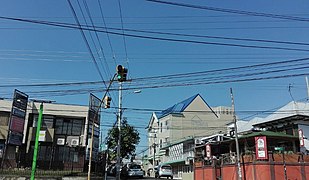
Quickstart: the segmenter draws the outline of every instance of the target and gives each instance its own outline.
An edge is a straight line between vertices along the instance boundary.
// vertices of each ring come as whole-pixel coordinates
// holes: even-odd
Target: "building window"
[[[83,128],[83,123],[84,121],[80,119],[68,119],[58,118],[60,119],[56,119],[55,128],[55,134],[60,135],[67,135],[80,136],[82,134]],[[97,133],[96,131],[95,133]]]
[[[36,159],[40,160],[49,161],[51,157],[52,150],[51,146],[48,145],[43,143],[42,141],[40,147],[39,145],[38,154],[38,158]],[[30,150],[31,154],[34,150],[34,146],[32,143]]]
[[[55,134],[62,134],[63,130],[63,119],[56,119],[55,130]]]
[[[160,139],[160,148],[162,148],[162,139]]]
[[[82,130],[83,125],[81,120],[73,120],[72,129],[72,135],[80,135],[80,134]]]
[[[41,127],[53,128],[54,121],[54,117],[53,116],[43,115],[43,119],[42,122]],[[37,127],[38,117],[38,115],[34,115],[33,127]]]
[[[8,126],[9,122],[10,113],[2,112],[0,112],[0,126]]]
[[[162,132],[162,121],[160,124],[160,132]]]

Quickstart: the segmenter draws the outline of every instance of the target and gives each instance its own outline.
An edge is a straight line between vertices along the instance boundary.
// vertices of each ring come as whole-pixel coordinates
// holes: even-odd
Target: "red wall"
[[[208,166],[207,167],[203,167],[195,168],[195,175],[194,173],[195,180],[216,180],[215,168],[214,170],[212,167]]]
[[[284,168],[283,163],[277,164],[265,162],[266,163],[246,163],[244,167],[242,165],[242,173],[243,179],[250,180],[273,180],[284,180]],[[287,179],[294,180],[304,180],[309,179],[309,163],[304,164],[303,173],[302,172],[302,163],[286,163],[286,169]],[[216,173],[215,169],[211,166],[195,168],[195,180],[216,180]],[[222,180],[237,180],[237,165],[224,165],[221,168],[221,174]]]

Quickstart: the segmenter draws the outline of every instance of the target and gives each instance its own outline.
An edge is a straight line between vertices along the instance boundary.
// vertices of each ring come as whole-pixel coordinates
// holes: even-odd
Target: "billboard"
[[[90,96],[89,101],[89,105],[88,118],[89,122],[95,122],[95,123],[99,125],[100,123],[100,108],[101,100],[97,97],[91,93]],[[87,123],[89,124],[91,123]]]
[[[27,109],[28,99],[28,95],[16,89],[14,91],[12,107],[11,112],[9,127],[8,138],[8,144],[16,145],[18,146],[22,145],[23,134],[25,119]]]

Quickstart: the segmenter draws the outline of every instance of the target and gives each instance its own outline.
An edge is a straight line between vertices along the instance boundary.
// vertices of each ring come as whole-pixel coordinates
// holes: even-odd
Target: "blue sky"
[[[145,129],[151,116],[151,111],[145,110],[163,110],[191,96],[200,93],[210,106],[231,106],[231,101],[229,89],[233,88],[235,100],[235,108],[239,117],[244,118],[263,110],[267,110],[281,106],[292,100],[303,99],[307,97],[307,90],[304,76],[289,78],[239,82],[213,83],[208,84],[190,85],[155,88],[156,85],[162,85],[165,81],[159,78],[155,81],[139,80],[140,78],[206,71],[296,59],[309,57],[308,45],[285,44],[208,38],[142,33],[126,31],[123,33],[163,38],[219,43],[222,45],[167,41],[128,37],[98,32],[99,44],[95,33],[91,33],[95,46],[92,41],[88,31],[84,31],[104,80],[109,80],[115,72],[116,65],[121,64],[129,68],[129,79],[133,80],[123,85],[130,90],[124,91],[123,106],[129,108],[123,112],[130,124],[137,126],[140,131],[142,139],[139,149],[146,148],[146,133]],[[29,94],[31,99],[43,99],[54,100],[59,103],[87,105],[90,91],[101,97],[105,88],[104,84],[72,86],[22,87],[17,85],[78,82],[102,81],[92,59],[79,30],[0,19],[0,60],[1,64],[0,79],[0,97],[11,98],[14,88]],[[110,28],[124,28],[133,30],[154,31],[158,32],[235,38],[239,38],[305,43],[309,42],[308,30],[309,22],[305,20],[301,21],[244,15],[169,5],[139,0],[132,0],[128,1],[120,0],[123,24],[121,24],[119,1],[106,0],[100,1],[106,26]],[[46,1],[27,1],[5,0],[0,7],[0,16],[35,20],[77,24],[67,1],[60,0]],[[274,1],[264,0],[255,1],[251,0],[191,1],[169,1],[201,6],[298,17],[309,18],[308,10],[309,1],[299,1],[278,0]],[[105,27],[97,0],[86,1],[95,27]],[[102,122],[104,131],[112,125],[116,118],[114,114],[117,110],[112,108],[102,113]],[[288,48],[301,50],[285,50],[228,46],[222,44],[235,44],[239,45]],[[275,76],[297,73],[306,73],[306,61],[303,61],[302,68],[291,71],[278,72]],[[81,24],[86,25],[76,0],[71,2]],[[79,0],[81,6],[88,25],[92,25],[86,10],[84,0]],[[175,79],[172,83],[190,84],[190,79],[181,78]],[[113,100],[112,107],[117,107],[117,91],[110,91]],[[146,86],[153,88],[141,88],[142,93],[134,94],[134,88],[138,89]],[[77,90],[77,95],[71,95],[63,90]],[[203,81],[203,73],[193,75]],[[86,90],[81,94],[81,90],[92,88],[97,91]],[[58,91],[56,96],[52,93],[47,91]],[[122,31],[109,30],[121,34]],[[117,88],[117,83],[114,83],[113,88]],[[99,48],[101,43],[103,53]],[[295,63],[289,66],[294,67]]]

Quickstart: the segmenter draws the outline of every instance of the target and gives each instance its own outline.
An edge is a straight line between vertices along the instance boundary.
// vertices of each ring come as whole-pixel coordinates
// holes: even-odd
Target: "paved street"
[[[113,177],[108,177],[107,180],[114,180],[117,178]],[[142,179],[156,179],[153,177],[145,177]],[[130,180],[135,180],[139,179],[140,180],[139,178],[130,178]]]
[[[43,178],[36,178],[36,180],[61,180],[59,179],[66,180],[87,180],[87,177],[71,177],[55,178],[49,177],[45,177]],[[28,178],[24,177],[10,177],[0,176],[0,180],[25,180]],[[91,177],[92,180],[102,180],[102,179],[104,180],[104,178],[100,177]],[[117,178],[110,176],[109,177],[108,175],[107,180],[114,180]],[[150,177],[145,177],[142,179],[154,179],[156,178]],[[130,180],[136,180],[139,178],[130,178]]]

